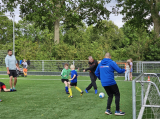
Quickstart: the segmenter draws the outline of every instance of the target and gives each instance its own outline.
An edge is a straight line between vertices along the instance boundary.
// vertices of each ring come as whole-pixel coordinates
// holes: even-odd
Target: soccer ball
[[[101,92],[100,94],[99,92],[99,97],[101,98],[105,98],[103,97],[105,96],[103,92]]]

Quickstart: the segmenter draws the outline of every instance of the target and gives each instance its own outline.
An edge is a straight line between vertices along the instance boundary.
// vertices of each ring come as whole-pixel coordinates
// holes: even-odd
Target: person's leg
[[[64,80],[65,88],[66,93],[68,93],[68,83],[69,82],[65,81]]]
[[[131,73],[131,78],[130,78],[132,82],[132,71]]]
[[[67,97],[72,97],[72,95],[71,84],[69,86],[69,94],[71,94]]]
[[[8,89],[4,88],[3,90],[6,92],[10,92],[11,90],[12,89]]]
[[[17,77],[14,77],[14,87],[12,88],[15,88],[17,81]]]
[[[127,72],[128,81],[130,81],[130,71]]]
[[[114,95],[115,93],[115,101],[116,107],[116,111],[119,111],[120,107],[119,108],[120,98],[120,94],[119,89],[117,85],[117,84],[110,86],[111,90],[113,93]]]
[[[111,105],[113,98],[113,94],[111,90],[110,91],[110,86],[104,86],[104,88],[108,96],[107,107],[108,108],[105,108],[110,110],[111,109]]]
[[[97,78],[94,73],[89,74],[91,75],[90,78],[91,76],[92,85],[96,91],[97,89],[96,80]]]
[[[126,70],[125,75],[125,81],[127,81],[127,74],[128,72]]]
[[[9,80],[10,86],[11,90],[12,88],[12,80],[13,76],[10,76],[10,82]]]

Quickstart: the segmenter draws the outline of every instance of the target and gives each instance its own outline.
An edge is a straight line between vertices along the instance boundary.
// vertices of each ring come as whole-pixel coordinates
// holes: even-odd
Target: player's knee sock
[[[72,91],[70,87],[69,90],[70,96],[72,96]]]
[[[82,92],[82,90],[80,88],[76,86],[75,88],[80,92]]]
[[[68,92],[68,87],[66,85],[65,90],[66,88],[66,92]]]

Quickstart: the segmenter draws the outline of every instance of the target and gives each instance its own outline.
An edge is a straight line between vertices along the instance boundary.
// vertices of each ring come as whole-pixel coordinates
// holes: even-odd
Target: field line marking
[[[17,78],[17,80],[57,80],[61,81],[61,79],[33,79],[21,78]],[[90,80],[77,80],[80,81],[92,81]],[[10,79],[8,78],[0,78],[1,79]],[[117,81],[123,81],[125,80],[114,80]],[[132,81],[124,81],[126,82],[130,82]],[[99,81],[101,80],[96,80]]]

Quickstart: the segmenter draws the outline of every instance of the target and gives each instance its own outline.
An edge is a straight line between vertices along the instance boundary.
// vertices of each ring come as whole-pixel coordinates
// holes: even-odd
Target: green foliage
[[[132,29],[137,28],[142,28],[147,30],[150,26],[151,25],[152,27],[154,23],[154,31],[156,32],[157,36],[158,37],[159,37],[160,31],[160,14],[159,16],[160,8],[160,1],[158,0],[117,0],[118,2],[117,6],[123,9],[119,12],[125,17],[123,17],[123,21],[128,22],[126,23],[134,28]]]

